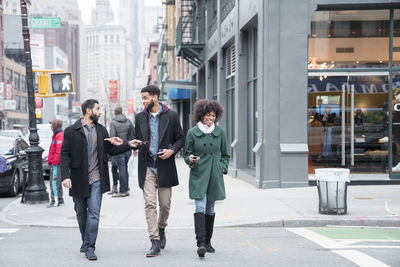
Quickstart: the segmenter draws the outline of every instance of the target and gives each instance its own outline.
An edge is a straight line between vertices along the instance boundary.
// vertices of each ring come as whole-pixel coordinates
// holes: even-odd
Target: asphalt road
[[[79,230],[75,228],[47,227],[21,227],[0,222],[0,265],[5,267],[15,266],[85,266],[92,264],[99,266],[240,266],[322,266],[326,267],[335,266],[400,266],[400,228],[325,227],[319,228],[216,228],[213,240],[213,244],[216,250],[214,254],[208,253],[203,261],[197,257],[195,245],[194,231],[190,229],[167,229],[167,246],[160,256],[153,258],[145,258],[145,254],[151,245],[144,230],[130,230],[100,229],[97,244],[96,252],[99,258],[96,263],[90,262],[79,252],[80,242]],[[2,209],[16,198],[0,198],[0,209]]]

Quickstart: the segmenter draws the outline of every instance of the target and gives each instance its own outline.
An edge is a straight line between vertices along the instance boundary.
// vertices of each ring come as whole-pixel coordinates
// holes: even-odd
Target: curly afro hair
[[[223,107],[218,101],[214,100],[213,100],[201,99],[203,100],[199,100],[194,104],[193,119],[197,122],[202,121],[203,117],[208,113],[212,111],[214,111],[216,115],[216,122],[221,118],[224,111]]]

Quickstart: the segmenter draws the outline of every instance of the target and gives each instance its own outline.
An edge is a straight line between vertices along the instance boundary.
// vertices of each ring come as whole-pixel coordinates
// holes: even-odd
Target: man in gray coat
[[[131,151],[127,151],[129,152],[122,153],[113,157],[113,161],[117,168],[118,172],[116,174],[116,170],[113,170],[113,174],[114,186],[116,186],[116,180],[120,180],[120,187],[119,192],[114,192],[111,197],[122,197],[129,196],[129,185],[128,162],[131,155]],[[110,124],[110,137],[118,137],[124,141],[128,141],[133,139],[134,133],[134,128],[132,122],[123,115],[121,106],[114,109],[114,113],[115,117]]]

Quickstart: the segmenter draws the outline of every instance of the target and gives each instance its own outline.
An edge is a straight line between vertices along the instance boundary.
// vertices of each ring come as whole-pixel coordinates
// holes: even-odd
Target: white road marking
[[[307,229],[303,228],[287,228],[288,230],[309,240],[327,249],[332,249],[332,252],[342,256],[351,261],[361,266],[372,267],[384,267],[389,266],[382,262],[368,255],[355,250],[342,250],[340,249],[353,248],[400,248],[399,246],[352,246],[344,244],[333,239],[330,239],[324,236]]]
[[[331,251],[351,261],[360,266],[367,267],[389,267],[391,266],[387,265],[380,261],[368,255],[358,251],[354,250],[335,250]]]
[[[0,228],[0,234],[5,234],[14,233],[20,230],[21,229],[15,228]]]
[[[333,240],[321,235],[307,229],[303,228],[287,228],[288,230],[309,240],[313,241],[313,242],[318,244],[325,248],[332,249],[342,249],[347,247]]]

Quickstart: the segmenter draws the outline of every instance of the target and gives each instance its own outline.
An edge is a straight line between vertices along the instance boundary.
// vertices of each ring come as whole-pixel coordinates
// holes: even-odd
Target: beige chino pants
[[[145,211],[148,228],[149,236],[150,240],[159,240],[159,228],[166,228],[167,224],[171,203],[172,188],[158,188],[157,183],[157,174],[156,174],[148,168],[147,168],[145,180],[143,190],[143,194],[145,202]],[[159,210],[159,218],[157,218],[157,196],[158,194]]]

